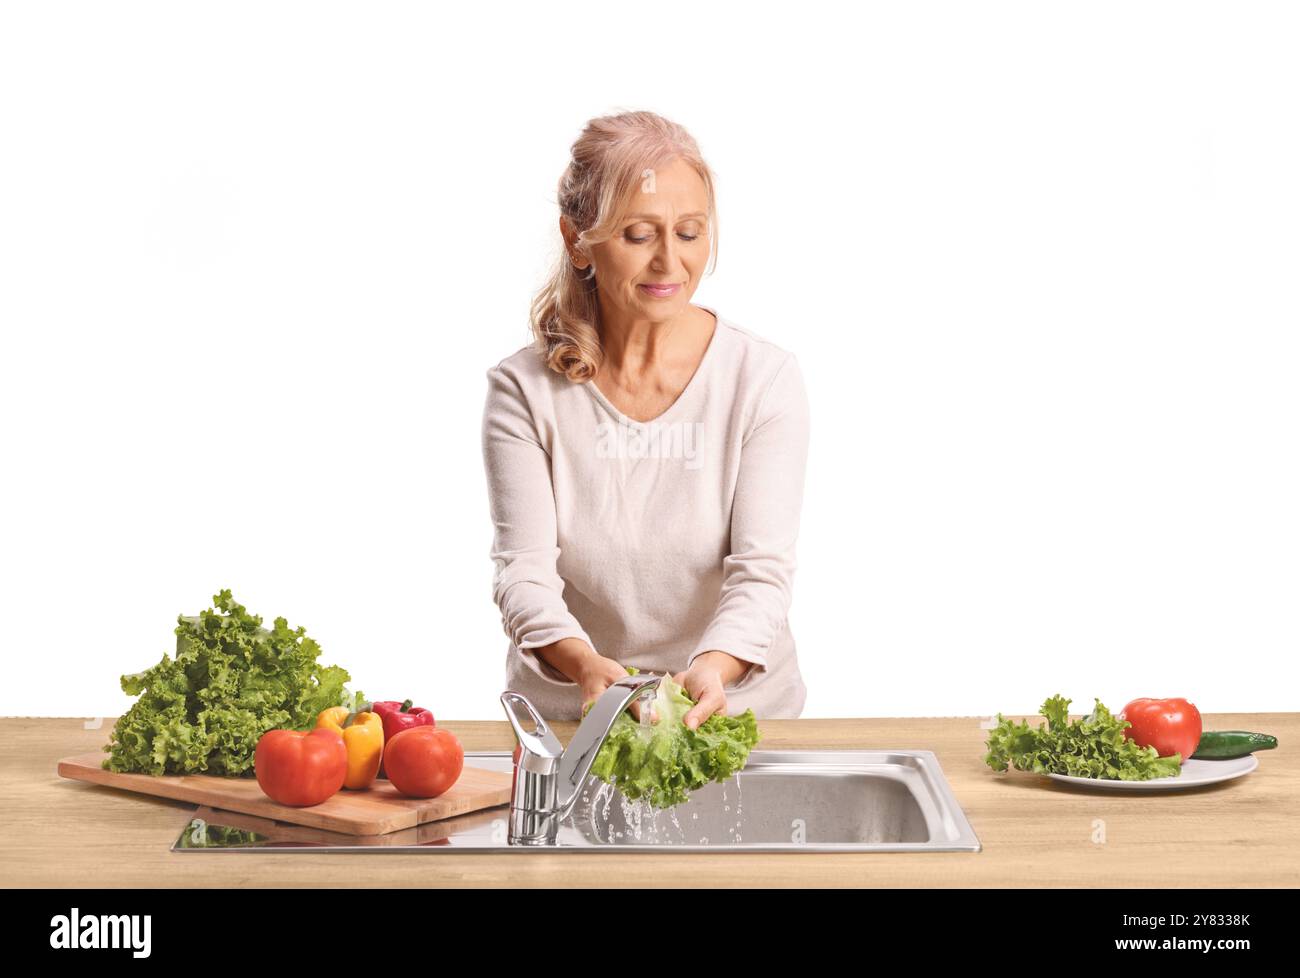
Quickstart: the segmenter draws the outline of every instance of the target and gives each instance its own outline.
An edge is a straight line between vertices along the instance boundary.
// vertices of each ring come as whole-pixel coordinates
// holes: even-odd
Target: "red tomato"
[[[347,774],[348,756],[343,737],[335,731],[319,728],[307,732],[279,729],[267,731],[259,740],[255,750],[254,767],[258,783],[266,795],[281,804],[297,807],[319,805],[341,789]]]
[[[1134,741],[1140,746],[1153,746],[1161,758],[1180,753],[1182,764],[1197,750],[1202,731],[1202,718],[1196,706],[1183,698],[1156,699],[1138,698],[1129,703],[1118,716],[1132,723],[1124,732],[1126,738]]]
[[[464,751],[459,739],[446,728],[431,726],[417,726],[400,732],[384,745],[384,761],[389,781],[402,793],[416,797],[430,798],[440,796],[456,783],[463,769]]]

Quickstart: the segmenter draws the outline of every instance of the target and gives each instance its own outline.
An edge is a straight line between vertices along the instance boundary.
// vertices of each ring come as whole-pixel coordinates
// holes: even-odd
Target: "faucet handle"
[[[500,699],[518,741],[515,761],[517,765],[529,770],[551,772],[562,756],[565,750],[556,736],[530,701],[520,693],[508,690],[501,695]],[[535,729],[526,731],[516,711],[516,706],[522,706],[527,712]]]

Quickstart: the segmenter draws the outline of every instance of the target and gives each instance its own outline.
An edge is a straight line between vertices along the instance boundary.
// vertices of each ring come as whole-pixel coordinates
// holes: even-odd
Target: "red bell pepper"
[[[381,701],[372,703],[370,709],[381,717],[383,723],[385,743],[389,742],[398,732],[420,726],[436,726],[433,713],[426,708],[412,707],[412,700],[408,699],[402,702],[394,701]]]

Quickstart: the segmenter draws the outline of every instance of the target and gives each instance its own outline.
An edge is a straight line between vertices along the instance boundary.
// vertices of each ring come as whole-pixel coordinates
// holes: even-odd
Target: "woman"
[[[591,120],[572,148],[572,159],[559,184],[560,230],[566,250],[553,276],[531,305],[534,341],[490,369],[483,425],[483,447],[493,524],[494,596],[509,638],[505,687],[524,694],[547,719],[574,719],[631,665],[643,672],[670,673],[697,704],[683,719],[693,729],[715,713],[736,715],[751,707],[758,718],[798,717],[807,697],[788,624],[809,426],[806,390],[794,355],[690,301],[717,245],[713,176],[687,131],[651,112],[633,112]]]

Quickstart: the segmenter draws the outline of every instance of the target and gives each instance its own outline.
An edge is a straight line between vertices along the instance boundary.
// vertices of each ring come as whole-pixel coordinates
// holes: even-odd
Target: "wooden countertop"
[[[1139,795],[1085,791],[1018,771],[996,774],[984,764],[985,717],[766,720],[759,748],[883,748],[932,750],[984,848],[980,853],[630,853],[430,854],[176,853],[169,851],[194,806],[68,780],[55,774],[59,758],[95,750],[107,742],[113,719],[89,730],[81,718],[0,718],[1,884],[10,887],[78,887],[415,886],[647,886],[659,879],[666,885],[932,887],[1300,887],[1300,821],[1293,812],[1300,792],[1299,713],[1204,714],[1205,729],[1253,729],[1278,736],[1279,748],[1258,754],[1260,767],[1241,779],[1197,789]],[[469,750],[510,750],[515,744],[508,724],[504,721],[445,722]],[[553,728],[566,744],[577,723],[556,723]],[[1104,822],[1105,843],[1094,842],[1097,818]]]

